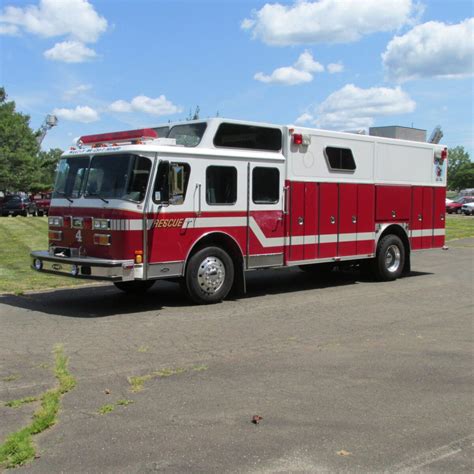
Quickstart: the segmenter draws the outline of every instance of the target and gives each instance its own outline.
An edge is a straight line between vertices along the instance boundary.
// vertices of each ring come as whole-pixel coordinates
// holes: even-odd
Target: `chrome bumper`
[[[136,273],[141,273],[141,266],[135,265],[133,260],[112,260],[88,257],[62,257],[50,255],[48,251],[34,251],[30,253],[32,261],[32,268],[40,272],[78,278],[97,280],[122,281],[129,281],[136,278]]]

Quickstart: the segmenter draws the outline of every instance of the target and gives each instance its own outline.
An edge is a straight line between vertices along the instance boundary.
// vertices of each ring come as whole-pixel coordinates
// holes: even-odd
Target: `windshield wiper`
[[[56,191],[56,195],[57,194],[64,197],[70,202],[74,202],[73,199],[72,199],[68,196],[67,196],[65,192],[60,191]]]
[[[100,193],[94,192],[89,192],[88,194],[87,192],[87,197],[91,196],[95,196],[102,200],[103,202],[108,203],[110,202],[99,194]]]

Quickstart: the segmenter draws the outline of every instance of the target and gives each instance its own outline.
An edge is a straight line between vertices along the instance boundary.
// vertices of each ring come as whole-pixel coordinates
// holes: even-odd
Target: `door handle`
[[[424,220],[422,219],[422,215],[420,213],[418,216],[418,221],[422,222],[420,221]]]
[[[334,216],[330,216],[330,222],[331,224],[335,224],[336,220]]]
[[[201,193],[201,184],[199,183],[197,183],[195,187],[195,191],[194,195],[196,195],[196,191],[198,194],[198,210],[196,211],[196,215],[199,216],[200,216],[202,212]]]
[[[352,216],[352,223],[355,224],[357,223],[357,219],[356,216]]]
[[[298,225],[303,225],[304,223],[304,218],[300,216],[297,221],[298,221]]]

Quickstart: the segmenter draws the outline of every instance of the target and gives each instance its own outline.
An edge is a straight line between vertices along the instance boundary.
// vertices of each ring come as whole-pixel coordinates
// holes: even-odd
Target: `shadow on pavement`
[[[192,305],[176,282],[158,281],[151,290],[142,295],[126,295],[112,285],[97,286],[84,288],[69,288],[19,296],[13,295],[0,296],[0,303],[11,306],[44,313],[77,318],[97,318],[159,310],[165,307],[188,307]],[[246,273],[247,294],[228,298],[232,300],[246,299],[274,294],[290,293],[309,290],[318,290],[357,284],[363,282],[377,283],[364,276],[358,271],[337,271],[324,275],[315,275],[296,269],[279,269],[277,270],[263,270]],[[423,272],[413,272],[406,277],[429,275]]]

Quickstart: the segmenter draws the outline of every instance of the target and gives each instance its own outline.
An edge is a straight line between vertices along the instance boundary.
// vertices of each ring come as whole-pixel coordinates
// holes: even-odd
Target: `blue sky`
[[[73,138],[83,134],[142,127],[186,118],[190,110],[199,104],[202,117],[219,115],[227,117],[283,124],[300,123],[306,126],[344,130],[396,124],[431,130],[440,123],[444,133],[443,143],[449,146],[463,145],[473,158],[473,3],[469,0],[334,0],[274,2],[235,0],[2,0],[0,8],[0,81],[19,110],[30,115],[32,128],[39,127],[46,114],[55,112],[60,124],[47,135],[42,148],[70,146]]]

